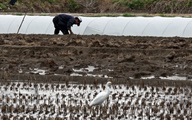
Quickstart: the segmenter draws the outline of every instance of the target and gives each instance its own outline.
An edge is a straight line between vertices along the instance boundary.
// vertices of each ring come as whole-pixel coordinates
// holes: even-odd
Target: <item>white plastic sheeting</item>
[[[19,33],[26,34],[53,34],[54,28],[52,21],[53,17],[47,16],[26,16],[22,25],[20,29]],[[23,18],[23,16],[19,16],[5,15],[0,15],[0,33],[17,33],[19,27]]]
[[[146,36],[171,37],[175,36],[184,37],[192,37],[192,18],[170,17],[81,17],[83,21],[79,27],[75,25],[73,25],[72,29],[75,34],[86,35],[98,34],[101,35],[129,36]],[[52,22],[53,16],[26,16],[24,21],[19,32],[19,33],[24,34],[53,34],[54,32],[54,27]],[[16,33],[23,18],[23,16],[5,15],[0,15],[0,33]],[[61,31],[60,34],[62,34]]]

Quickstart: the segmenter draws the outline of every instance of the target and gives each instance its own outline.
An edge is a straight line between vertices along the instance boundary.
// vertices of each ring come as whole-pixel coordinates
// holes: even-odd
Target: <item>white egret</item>
[[[107,99],[110,93],[110,90],[109,85],[111,85],[111,83],[109,80],[106,85],[105,91],[103,91],[96,96],[90,104],[90,106],[93,106],[102,104],[104,101],[105,100]]]

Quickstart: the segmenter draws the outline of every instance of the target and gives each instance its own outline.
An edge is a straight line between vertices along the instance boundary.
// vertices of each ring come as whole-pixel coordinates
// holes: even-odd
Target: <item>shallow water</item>
[[[99,68],[92,66],[87,66],[89,67],[77,69],[73,68],[73,72],[69,75],[72,76],[89,76],[93,77],[106,78],[114,78],[112,77],[107,75],[101,74],[96,73],[98,74],[93,73],[95,72],[93,71],[98,69]],[[170,76],[164,77],[160,76],[159,79],[166,80],[192,80],[191,78],[189,79],[188,77],[184,76],[176,75],[172,75],[174,76]],[[33,68],[35,69],[30,69],[30,72],[26,72],[29,73],[43,75],[45,75],[49,73],[48,70],[38,69],[40,68]],[[156,77],[153,75],[149,76],[143,76],[139,79],[153,79]],[[63,69],[64,66],[59,66],[59,69]],[[23,72],[20,68],[19,73],[23,73]],[[108,71],[113,71],[112,69],[108,69]],[[134,77],[129,77],[130,79],[134,79]],[[58,74],[53,74],[56,75],[60,75]]]
[[[174,76],[161,77],[159,77],[160,79],[165,80],[190,80],[192,79],[188,79],[188,77],[176,75],[172,75]],[[141,77],[141,79],[153,79],[156,77],[153,75],[145,77]]]
[[[12,120],[15,116],[18,119],[25,119],[30,117],[42,119],[57,118],[67,119],[70,120],[71,118],[76,119],[88,119],[92,118],[105,119],[133,119],[137,120],[142,119],[147,120],[150,116],[150,119],[164,119],[169,118],[173,119],[178,118],[182,118],[186,120],[192,118],[192,107],[191,88],[187,87],[165,87],[139,86],[131,85],[133,86],[125,85],[115,85],[111,86],[111,93],[108,99],[102,105],[101,109],[98,107],[90,107],[89,104],[96,94],[103,91],[104,87],[100,84],[95,87],[94,85],[72,84],[65,85],[67,84],[41,83],[32,83],[13,82],[9,83],[0,83],[0,114],[1,118],[5,117],[5,116]]]

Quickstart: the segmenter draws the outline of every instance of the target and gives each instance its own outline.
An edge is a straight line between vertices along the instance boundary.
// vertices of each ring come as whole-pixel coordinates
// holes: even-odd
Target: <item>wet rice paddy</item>
[[[192,96],[190,87],[174,87],[168,86],[156,87],[145,85],[113,84],[111,88],[111,93],[108,99],[100,107],[98,106],[90,107],[89,104],[97,94],[105,89],[104,84],[85,84],[67,83],[65,84],[45,83],[17,82],[5,82],[0,84],[0,118],[4,120],[10,120],[21,119],[26,120],[31,119],[38,120],[36,119],[49,120],[65,120],[63,119],[71,120],[75,119],[86,120],[90,119],[109,120],[118,119],[125,120],[129,119],[140,120],[161,120],[163,119],[168,120],[170,119],[174,120],[178,119],[183,120],[188,120],[192,119]]]

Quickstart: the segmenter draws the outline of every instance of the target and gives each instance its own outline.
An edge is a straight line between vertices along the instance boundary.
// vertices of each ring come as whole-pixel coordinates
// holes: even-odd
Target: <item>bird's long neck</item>
[[[108,85],[106,85],[106,91],[109,95],[110,92],[110,89]]]

